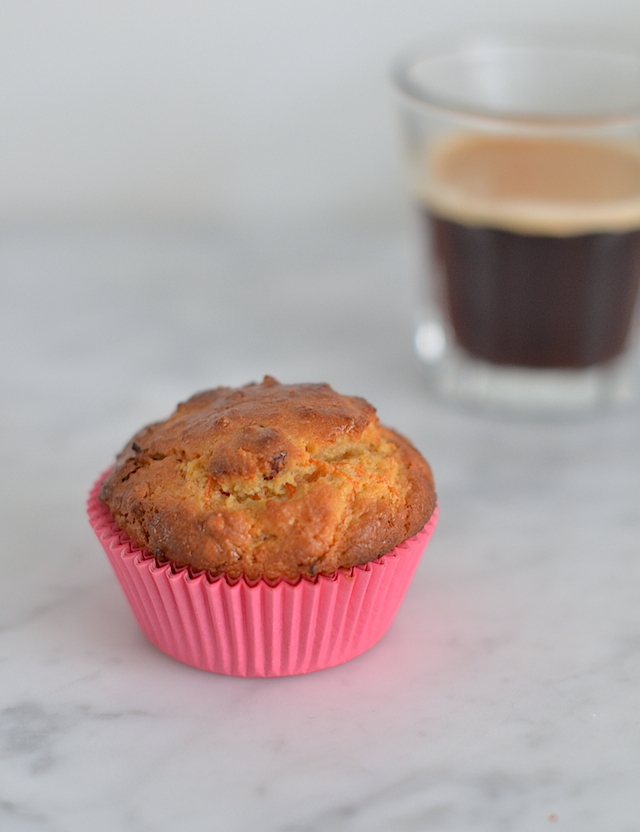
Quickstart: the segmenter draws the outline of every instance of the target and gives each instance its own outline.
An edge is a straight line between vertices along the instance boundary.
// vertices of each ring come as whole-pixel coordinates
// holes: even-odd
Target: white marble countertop
[[[2,374],[2,581],[0,585],[0,830],[12,832],[335,832],[525,832],[557,829],[584,832],[637,832],[640,826],[640,420],[633,410],[575,422],[513,422],[456,411],[430,401],[412,359],[410,325],[414,258],[406,235],[382,228],[264,230],[76,229],[5,226],[0,235]],[[327,380],[344,393],[364,395],[377,405],[382,419],[408,435],[433,463],[440,495],[441,521],[393,627],[375,648],[348,664],[307,676],[273,680],[244,680],[207,674],[176,663],[143,638],[84,516],[84,498],[94,478],[138,427],[171,411],[176,401],[203,387],[257,380],[266,372],[286,381]]]

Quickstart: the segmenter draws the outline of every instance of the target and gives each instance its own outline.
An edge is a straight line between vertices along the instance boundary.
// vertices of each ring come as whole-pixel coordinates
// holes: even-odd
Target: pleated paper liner
[[[158,648],[179,661],[211,672],[244,677],[274,677],[301,674],[338,665],[368,650],[383,636],[394,618],[437,521],[437,510],[422,530],[384,556],[360,566],[311,579],[302,577],[294,583],[284,579],[277,582],[233,580],[162,563],[132,542],[116,525],[107,507],[99,501],[98,495],[105,473],[93,487],[88,500],[89,520],[105,551],[143,632]]]

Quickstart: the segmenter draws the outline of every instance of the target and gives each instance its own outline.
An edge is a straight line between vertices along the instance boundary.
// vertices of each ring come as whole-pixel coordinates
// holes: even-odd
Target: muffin
[[[379,423],[374,408],[362,399],[339,395],[326,384],[281,385],[269,376],[263,382],[236,389],[222,387],[199,394],[180,405],[167,421],[145,427],[128,443],[102,487],[100,496],[117,523],[137,543],[160,559],[217,575],[295,579],[300,575],[328,574],[373,560],[421,530],[435,509],[435,495],[430,466],[404,438]]]
[[[283,675],[337,664],[371,646],[389,626],[436,520],[436,498],[430,466],[407,440],[379,423],[374,408],[361,398],[342,396],[325,384],[282,385],[270,377],[237,389],[221,387],[198,394],[182,404],[167,420],[143,428],[127,444],[109,473],[95,486],[90,503],[90,516],[145,633],[166,652],[197,667],[240,675]]]

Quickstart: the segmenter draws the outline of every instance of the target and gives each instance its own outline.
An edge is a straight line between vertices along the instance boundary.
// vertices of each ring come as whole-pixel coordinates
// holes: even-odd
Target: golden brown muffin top
[[[100,498],[109,508],[118,526],[138,544],[160,559],[217,575],[295,579],[300,575],[312,576],[376,559],[419,531],[433,514],[436,499],[431,471],[423,457],[402,437],[379,423],[374,408],[361,398],[341,396],[325,384],[282,385],[269,376],[263,382],[236,389],[221,387],[198,394],[182,404],[168,420],[143,428],[124,449],[102,487]]]

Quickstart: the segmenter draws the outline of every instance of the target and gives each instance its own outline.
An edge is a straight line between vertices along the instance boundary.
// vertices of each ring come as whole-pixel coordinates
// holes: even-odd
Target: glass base
[[[612,362],[583,369],[542,369],[497,365],[473,358],[451,341],[441,323],[435,319],[426,319],[419,324],[415,333],[415,350],[426,372],[428,382],[435,395],[443,399],[479,409],[543,416],[556,416],[585,413],[636,402],[640,385],[640,367],[635,350]]]

